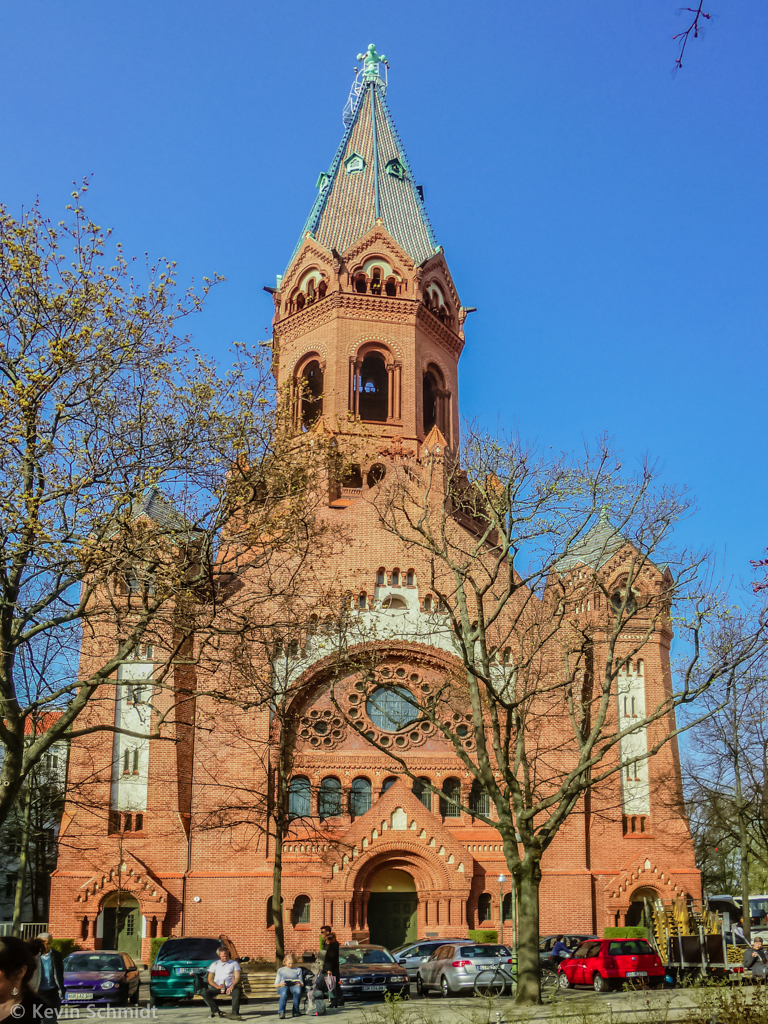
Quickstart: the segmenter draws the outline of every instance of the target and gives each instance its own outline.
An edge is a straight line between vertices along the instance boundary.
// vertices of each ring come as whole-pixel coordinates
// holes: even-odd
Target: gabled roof
[[[345,119],[347,127],[327,175],[322,173],[318,181],[319,193],[290,261],[294,259],[308,231],[324,248],[342,253],[379,221],[417,266],[439,251],[425,208],[385,99],[386,84],[372,68],[378,66],[368,61],[365,72],[353,88],[351,107]]]

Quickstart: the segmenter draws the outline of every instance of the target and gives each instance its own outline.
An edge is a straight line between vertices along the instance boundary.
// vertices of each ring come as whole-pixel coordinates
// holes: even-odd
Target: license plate
[[[76,1000],[89,1000],[93,998],[93,992],[67,992],[67,1001]]]
[[[648,971],[632,971],[630,972],[626,972],[626,977],[648,977]]]
[[[386,992],[386,985],[369,985],[367,986],[363,986],[362,989],[363,992]]]
[[[177,968],[177,974],[182,975],[193,975],[197,972],[195,968]]]

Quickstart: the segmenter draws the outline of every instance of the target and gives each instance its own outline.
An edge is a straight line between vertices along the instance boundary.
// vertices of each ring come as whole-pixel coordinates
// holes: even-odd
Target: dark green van
[[[238,960],[237,952],[231,940],[224,936],[217,938],[188,936],[181,938],[170,938],[160,946],[150,973],[150,1006],[159,1006],[165,1001],[174,1001],[191,998],[199,988],[195,985],[196,979],[202,979],[212,963],[218,959],[217,949],[222,946],[228,949],[231,959]]]

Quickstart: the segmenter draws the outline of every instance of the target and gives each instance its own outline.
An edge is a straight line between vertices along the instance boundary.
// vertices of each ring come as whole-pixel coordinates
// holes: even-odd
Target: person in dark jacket
[[[330,994],[330,1005],[334,1007],[341,1007],[343,1003],[343,996],[341,988],[339,957],[339,941],[330,926],[324,926],[321,930],[324,936],[323,947],[323,973],[332,975],[335,980],[335,984]]]
[[[6,1019],[10,1022],[56,1021],[57,1011],[36,993],[30,984],[36,968],[35,955],[26,942],[16,937],[7,936],[0,938],[0,1020]]]
[[[743,964],[746,969],[751,969],[753,978],[765,979],[767,967],[766,964],[766,954],[762,947],[762,940],[759,938],[755,938],[752,948],[745,950],[743,957]]]
[[[39,959],[40,975],[38,990],[41,996],[58,1011],[60,1009],[64,995],[63,959],[60,953],[52,947],[52,935],[48,932],[43,932],[36,937],[43,943],[44,951]]]

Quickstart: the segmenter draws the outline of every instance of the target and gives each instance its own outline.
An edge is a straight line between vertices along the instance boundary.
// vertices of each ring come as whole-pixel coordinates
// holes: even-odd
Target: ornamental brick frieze
[[[419,303],[416,315],[416,321],[419,328],[453,356],[458,358],[463,350],[464,344],[460,337],[441,322],[434,313],[427,309],[423,304]]]
[[[343,253],[343,260],[349,267],[364,253],[377,248],[385,249],[389,255],[407,271],[413,271],[414,263],[408,255],[392,238],[388,233],[378,228],[374,228],[371,232],[363,236],[358,242]]]
[[[308,238],[294,261],[281,281],[281,291],[289,290],[293,284],[298,279],[310,263],[320,262],[332,268],[334,264],[332,253],[323,247],[313,239]]]

